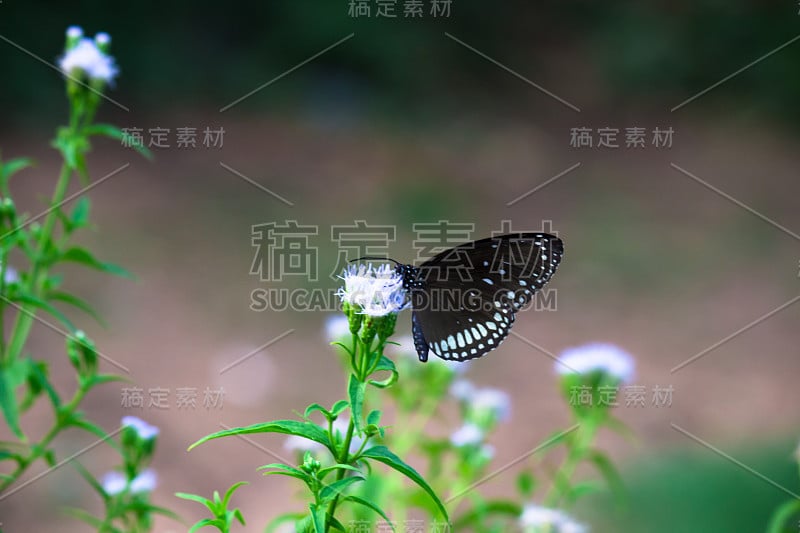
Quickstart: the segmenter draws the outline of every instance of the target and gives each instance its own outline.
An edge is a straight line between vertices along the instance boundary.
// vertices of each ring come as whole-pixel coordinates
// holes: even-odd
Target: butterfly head
[[[398,263],[395,269],[396,273],[402,277],[403,281],[403,288],[408,291],[411,291],[416,289],[420,289],[424,287],[424,282],[420,277],[420,268],[410,265]]]

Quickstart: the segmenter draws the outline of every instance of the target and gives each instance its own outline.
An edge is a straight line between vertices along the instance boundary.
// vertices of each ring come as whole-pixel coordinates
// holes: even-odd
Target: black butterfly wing
[[[429,349],[442,359],[462,361],[480,357],[498,346],[507,336],[515,320],[516,312],[530,302],[536,292],[550,280],[563,257],[563,243],[558,237],[543,233],[517,233],[488,238],[464,244],[442,252],[420,266],[421,287],[412,290],[412,327],[415,344],[420,360],[426,361]]]

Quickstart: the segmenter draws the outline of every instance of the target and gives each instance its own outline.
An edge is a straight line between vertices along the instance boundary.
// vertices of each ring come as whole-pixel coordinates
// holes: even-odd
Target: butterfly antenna
[[[390,261],[397,265],[401,264],[399,262],[391,258],[380,257],[374,256],[364,256],[366,257],[362,257],[349,261],[350,263],[365,260]]]

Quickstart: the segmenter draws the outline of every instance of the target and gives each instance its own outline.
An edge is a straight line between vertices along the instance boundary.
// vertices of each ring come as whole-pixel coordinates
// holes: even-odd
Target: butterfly
[[[530,303],[536,291],[540,290],[552,277],[561,261],[564,251],[563,242],[557,237],[544,233],[513,233],[469,242],[444,251],[417,266],[397,262],[395,271],[402,279],[403,287],[409,294],[412,311],[412,334],[416,351],[421,362],[426,362],[430,351],[444,360],[463,361],[480,357],[495,349],[507,336],[514,323],[517,312]]]

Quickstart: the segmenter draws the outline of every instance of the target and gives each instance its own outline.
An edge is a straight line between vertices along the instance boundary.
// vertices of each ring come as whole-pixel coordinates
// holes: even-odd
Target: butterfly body
[[[516,313],[530,302],[536,292],[542,288],[553,275],[563,256],[563,243],[558,237],[544,233],[514,233],[470,242],[442,252],[419,266],[398,264],[396,270],[410,296],[412,310],[412,333],[419,360],[425,363],[430,352],[445,360],[463,361],[483,356],[495,348],[507,337],[516,317]]]

